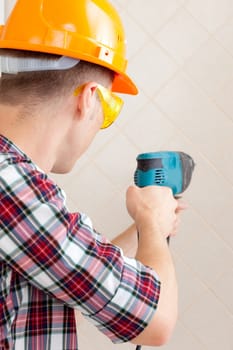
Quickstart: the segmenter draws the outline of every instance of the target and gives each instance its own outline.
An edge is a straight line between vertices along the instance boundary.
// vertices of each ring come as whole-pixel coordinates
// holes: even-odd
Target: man
[[[137,94],[137,88],[125,72],[126,67],[124,34],[121,22],[116,12],[107,0],[18,0],[5,26],[0,29],[0,40],[2,76],[0,82],[0,273],[0,349],[74,350],[78,348],[74,310],[78,310],[115,343],[130,341],[136,344],[160,345],[166,343],[172,332],[177,318],[177,286],[173,262],[165,239],[177,231],[178,215],[183,206],[173,198],[170,189],[154,186],[141,189],[134,186],[129,187],[126,194],[127,208],[135,224],[111,243],[93,229],[90,219],[81,213],[70,213],[66,208],[64,192],[48,177],[48,172],[65,173],[70,171],[78,158],[84,153],[98,131],[111,125],[119,114],[123,101],[111,91],[133,94]],[[135,258],[126,258],[127,248],[134,243],[135,249]]]

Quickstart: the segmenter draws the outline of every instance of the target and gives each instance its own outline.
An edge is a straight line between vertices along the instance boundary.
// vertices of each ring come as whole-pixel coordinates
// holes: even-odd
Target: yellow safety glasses
[[[98,83],[97,90],[96,90],[99,96],[103,111],[104,119],[101,129],[104,129],[108,127],[115,121],[119,114],[121,110],[123,105],[123,101],[120,97],[113,93],[108,89],[99,84]],[[85,85],[82,85],[75,89],[74,94],[76,96],[81,92],[84,86]]]

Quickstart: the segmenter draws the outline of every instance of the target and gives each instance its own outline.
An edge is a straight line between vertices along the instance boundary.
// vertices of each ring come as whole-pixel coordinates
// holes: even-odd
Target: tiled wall
[[[4,23],[5,17],[5,5],[4,1],[0,1],[0,25]]]
[[[135,159],[138,153],[165,149],[182,150],[191,154],[197,163],[192,185],[183,196],[189,204],[189,208],[184,215],[179,235],[171,243],[178,274],[180,294],[179,319],[176,330],[170,344],[165,346],[165,350],[233,350],[233,344],[233,150],[233,0],[114,0],[113,3],[118,9],[125,25],[128,41],[129,72],[135,79],[140,89],[140,94],[136,97],[125,96],[125,106],[119,119],[111,128],[100,132],[90,149],[80,160],[71,174],[67,176],[53,176],[67,193],[70,209],[85,211],[91,216],[97,229],[110,238],[123,229],[131,222],[125,208],[125,192],[128,185],[133,182],[133,174],[136,164]],[[80,349],[91,350],[134,349],[133,345],[114,346],[84,321],[80,323]],[[6,0],[9,12],[10,0]]]

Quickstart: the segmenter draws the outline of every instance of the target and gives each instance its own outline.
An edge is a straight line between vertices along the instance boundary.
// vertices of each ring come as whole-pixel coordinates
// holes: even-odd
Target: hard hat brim
[[[125,74],[117,74],[116,72],[113,82],[112,87],[112,91],[115,92],[127,94],[136,95],[138,94],[138,90],[136,86],[132,80]]]

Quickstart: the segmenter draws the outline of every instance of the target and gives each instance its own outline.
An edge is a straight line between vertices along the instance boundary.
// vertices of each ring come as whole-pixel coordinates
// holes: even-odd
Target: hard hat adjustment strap
[[[65,56],[62,56],[58,58],[52,59],[30,58],[20,57],[4,56],[0,56],[0,69],[2,73],[15,74],[19,72],[45,71],[48,70],[65,70],[73,67],[78,64],[80,60]]]

